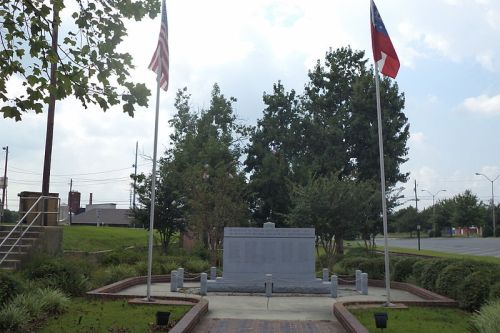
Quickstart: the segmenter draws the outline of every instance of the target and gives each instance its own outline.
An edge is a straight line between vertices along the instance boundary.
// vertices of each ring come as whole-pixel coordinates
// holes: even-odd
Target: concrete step
[[[37,238],[27,238],[23,237],[22,240],[21,238],[17,244],[18,245],[33,245]],[[6,245],[10,245],[15,244],[18,239],[16,238],[10,238],[6,240],[5,239],[5,244],[3,238],[0,238],[0,244]]]
[[[19,252],[12,250],[14,251],[11,251],[6,259],[10,259],[19,260],[27,254],[27,252]],[[0,251],[0,258],[1,260],[4,256],[4,255],[8,253],[7,251]]]
[[[23,237],[30,238],[38,238],[40,234],[40,232],[38,231],[32,231],[30,228],[30,230],[25,232]],[[0,239],[4,239],[10,232],[11,231],[4,230],[0,230]],[[24,232],[25,231],[20,231],[20,232],[16,230],[11,236],[12,237],[18,237],[20,233]]]
[[[13,252],[28,252],[28,250],[33,246],[30,244],[25,244],[19,245],[19,244],[15,246],[14,247],[12,251]],[[0,247],[0,252],[4,252],[9,251],[12,246],[13,245],[3,245],[1,246]]]
[[[20,264],[20,260],[14,259],[6,259],[5,262],[4,260],[0,266],[0,269],[5,270],[15,270]]]
[[[12,230],[15,225],[10,225],[0,224],[0,232],[3,231],[8,231]],[[39,225],[32,225],[29,229],[30,231],[41,232],[43,229],[43,227]],[[27,225],[23,223],[22,226],[23,229],[26,229],[28,225]],[[21,227],[19,226],[16,228],[18,229]]]

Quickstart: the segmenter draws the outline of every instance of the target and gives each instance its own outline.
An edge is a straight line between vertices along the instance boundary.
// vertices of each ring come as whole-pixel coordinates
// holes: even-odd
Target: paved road
[[[500,238],[421,238],[421,249],[453,253],[486,256],[500,257]],[[417,249],[418,247],[417,238],[411,239],[389,239],[389,247],[397,247]],[[383,246],[384,242],[382,238],[377,238],[376,241],[377,245]]]

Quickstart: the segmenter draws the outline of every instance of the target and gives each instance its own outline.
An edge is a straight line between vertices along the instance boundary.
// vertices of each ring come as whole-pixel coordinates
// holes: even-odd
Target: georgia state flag
[[[375,63],[377,62],[381,73],[390,77],[395,78],[400,67],[400,63],[397,55],[377,8],[373,0],[371,2],[371,24],[372,46]]]

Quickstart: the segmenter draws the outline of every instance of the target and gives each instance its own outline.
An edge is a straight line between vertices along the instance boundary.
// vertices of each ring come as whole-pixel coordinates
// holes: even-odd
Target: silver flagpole
[[[381,106],[380,99],[379,76],[379,71],[377,62],[375,60],[375,72],[376,94],[377,107],[378,129],[379,148],[380,168],[381,188],[383,219],[384,245],[385,274],[385,284],[386,288],[387,300],[385,306],[391,306],[390,289],[390,279],[389,260],[388,243],[387,234],[388,230],[387,225],[387,209],[386,204],[385,181],[384,154],[383,144],[382,125]]]
[[[160,63],[157,70],[157,92],[156,101],[155,124],[154,140],[153,161],[151,192],[150,217],[149,233],[148,246],[148,264],[147,287],[147,301],[151,301],[151,286],[152,264],[153,241],[155,209],[156,175],[157,149],[158,133],[159,106],[160,96],[161,65],[161,63]],[[158,61],[160,61],[161,54],[161,50],[159,47],[158,52],[159,52]]]

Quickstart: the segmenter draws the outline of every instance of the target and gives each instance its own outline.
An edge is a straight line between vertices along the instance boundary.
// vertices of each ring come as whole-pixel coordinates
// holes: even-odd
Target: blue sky
[[[430,205],[433,198],[421,189],[432,192],[447,189],[436,198],[449,197],[470,189],[486,202],[491,197],[491,183],[473,173],[480,172],[493,178],[500,174],[500,73],[500,2],[495,0],[380,0],[376,3],[402,63],[397,81],[406,98],[406,112],[411,128],[409,160],[403,167],[411,176],[402,193],[409,198],[413,197],[413,181],[417,179],[421,200],[418,208]],[[249,2],[230,0],[167,0],[170,34],[171,76],[170,91],[161,95],[160,134],[160,152],[168,145],[169,128],[166,122],[172,117],[175,90],[187,86],[193,97],[193,108],[198,109],[208,105],[211,86],[218,81],[224,95],[238,98],[235,108],[240,118],[253,125],[263,110],[262,93],[271,91],[273,83],[281,80],[287,89],[296,89],[300,94],[307,79],[307,72],[328,49],[350,45],[353,49],[365,50],[370,58],[369,0],[257,0]],[[122,207],[128,207],[130,196],[128,176],[133,170],[135,142],[139,140],[139,153],[146,156],[152,156],[154,116],[154,99],[150,98],[150,107],[139,110],[133,119],[115,109],[104,113],[94,106],[85,111],[75,100],[67,99],[57,104],[51,190],[61,193],[62,201],[66,203],[70,178],[74,178],[74,189],[82,192],[82,203],[87,202],[91,191],[96,202],[116,202]],[[9,207],[17,208],[17,193],[24,190],[40,190],[46,120],[46,115],[28,114],[18,123],[8,119],[0,119],[0,146],[9,145]],[[121,47],[132,54],[136,68],[132,74],[138,80],[155,89],[155,74],[146,69],[156,45],[160,22],[158,18],[138,23],[128,22],[129,36]],[[22,91],[18,77],[9,81],[10,93],[14,96]],[[139,171],[149,172],[151,164],[147,159],[139,157]],[[500,180],[495,183],[496,198],[500,195]],[[71,14],[68,10],[63,19]]]

